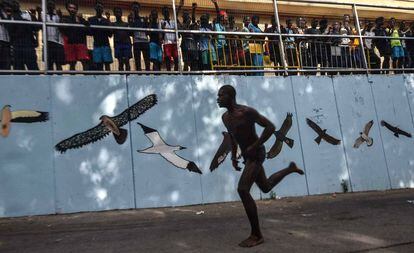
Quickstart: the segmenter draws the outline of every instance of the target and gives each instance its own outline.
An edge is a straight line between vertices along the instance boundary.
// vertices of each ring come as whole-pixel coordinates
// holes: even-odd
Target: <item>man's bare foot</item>
[[[263,243],[264,241],[263,237],[258,237],[254,235],[250,235],[247,239],[244,240],[240,243],[239,244],[240,247],[253,247]]]
[[[301,175],[302,175],[304,174],[303,170],[302,170],[296,166],[297,165],[293,162],[292,161],[289,165],[289,169],[293,172],[295,172]]]

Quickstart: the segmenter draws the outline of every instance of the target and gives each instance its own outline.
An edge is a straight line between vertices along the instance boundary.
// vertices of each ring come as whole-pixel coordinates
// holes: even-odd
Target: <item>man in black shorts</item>
[[[287,168],[273,174],[267,179],[262,163],[264,162],[266,153],[264,144],[271,136],[275,131],[275,126],[265,117],[252,108],[244,105],[237,104],[236,99],[236,92],[234,88],[228,84],[219,88],[217,102],[220,107],[228,109],[222,116],[222,120],[233,140],[232,157],[232,162],[233,166],[236,170],[240,170],[237,159],[237,145],[239,145],[245,162],[245,167],[238,184],[238,192],[243,204],[251,226],[251,232],[250,236],[238,245],[242,247],[252,247],[264,242],[263,236],[260,230],[256,205],[254,200],[250,194],[250,190],[254,182],[263,192],[267,193],[275,186],[286,176],[292,173],[305,174],[302,170],[298,168],[293,161]],[[259,138],[254,127],[256,123],[263,127],[264,130]]]

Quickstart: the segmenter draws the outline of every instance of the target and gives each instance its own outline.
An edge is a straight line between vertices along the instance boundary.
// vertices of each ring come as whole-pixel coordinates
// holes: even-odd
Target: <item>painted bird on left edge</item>
[[[3,137],[7,137],[10,133],[11,123],[25,123],[44,122],[49,120],[49,113],[47,112],[35,111],[27,110],[11,111],[11,106],[9,105],[5,105],[1,111],[1,116],[0,120],[1,126],[1,134]]]
[[[153,154],[158,154],[176,167],[189,170],[189,171],[197,173],[202,174],[201,170],[198,167],[193,161],[189,161],[179,156],[174,152],[187,148],[180,146],[171,146],[166,143],[162,138],[157,130],[153,129],[142,124],[138,123],[141,127],[143,129],[144,133],[148,139],[152,142],[153,146],[142,150],[136,150],[140,153]]]
[[[289,138],[286,136],[292,125],[292,113],[287,113],[286,117],[280,129],[273,134],[277,137],[275,142],[267,154],[267,159],[271,159],[275,157],[281,152],[283,145],[283,143],[285,143],[291,148],[293,148],[294,142],[294,140]]]
[[[117,143],[121,145],[126,141],[127,135],[127,130],[120,127],[125,126],[128,122],[137,118],[151,108],[157,103],[157,98],[155,94],[152,94],[145,97],[116,116],[111,117],[106,115],[100,117],[101,122],[96,126],[86,131],[77,134],[67,139],[62,141],[55,146],[56,150],[62,153],[69,149],[79,148],[86,145],[100,140],[112,133]]]

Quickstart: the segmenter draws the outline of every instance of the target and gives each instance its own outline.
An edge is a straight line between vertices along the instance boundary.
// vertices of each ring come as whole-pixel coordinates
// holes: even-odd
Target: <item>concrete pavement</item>
[[[250,249],[239,248],[237,244],[249,234],[249,225],[241,203],[237,202],[174,208],[168,208],[113,211],[0,219],[0,252],[57,252],[61,253],[74,252],[286,252],[414,252],[414,189],[386,191],[313,196],[257,201],[260,220],[266,243]]]

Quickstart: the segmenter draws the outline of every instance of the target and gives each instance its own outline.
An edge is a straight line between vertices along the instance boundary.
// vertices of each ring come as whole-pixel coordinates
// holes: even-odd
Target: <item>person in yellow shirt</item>
[[[404,52],[400,38],[400,35],[399,30],[396,23],[396,19],[391,17],[390,22],[390,26],[387,32],[388,36],[392,37],[391,41],[390,41],[392,52],[392,60],[393,68],[397,69],[402,67],[404,60],[405,55]]]

